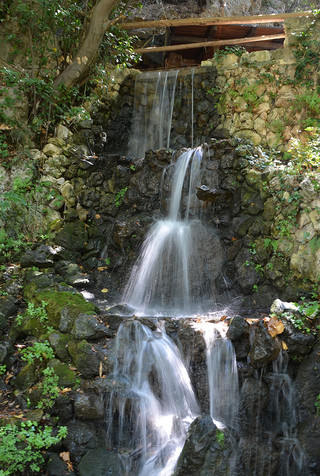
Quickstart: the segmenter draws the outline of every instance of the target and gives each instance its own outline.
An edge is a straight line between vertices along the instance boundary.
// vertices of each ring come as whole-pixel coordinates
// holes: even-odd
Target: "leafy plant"
[[[25,348],[20,351],[21,359],[25,361],[30,365],[36,360],[41,361],[48,359],[54,358],[54,352],[51,346],[47,340],[43,342],[34,342],[33,346],[29,346]]]
[[[216,432],[216,440],[221,448],[224,448],[225,444],[225,436],[224,434],[221,430],[217,429]]]
[[[46,310],[46,308],[47,302],[46,302],[42,300],[40,306],[35,306],[34,302],[29,302],[27,306],[26,313],[27,316],[31,318],[35,318],[39,320],[42,324],[43,323],[48,320],[48,316]]]
[[[16,474],[21,474],[26,470],[30,470],[36,473],[40,472],[44,462],[43,450],[47,449],[52,446],[60,442],[67,434],[67,428],[63,426],[59,427],[55,435],[53,427],[47,426],[40,426],[37,422],[31,421],[26,421],[19,424],[13,425],[8,424],[0,427],[0,476],[8,476]]]
[[[124,187],[116,194],[115,201],[115,206],[118,207],[121,205],[123,198],[125,194],[128,189],[128,187]]]
[[[58,383],[59,379],[55,372],[53,368],[48,367],[42,371],[44,377],[40,385],[41,398],[37,405],[37,408],[44,409],[51,408],[59,394],[60,389]]]

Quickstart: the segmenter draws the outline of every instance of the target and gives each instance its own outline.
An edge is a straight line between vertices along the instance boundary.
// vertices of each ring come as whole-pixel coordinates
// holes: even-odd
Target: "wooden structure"
[[[244,17],[219,17],[175,19],[122,23],[121,27],[127,30],[165,29],[165,44],[160,46],[147,46],[135,49],[138,54],[162,53],[162,60],[167,67],[198,65],[204,60],[212,57],[216,49],[223,48],[227,46],[243,46],[249,51],[278,49],[282,47],[285,38],[284,21],[291,18],[312,16],[310,12],[293,13],[269,15],[259,15]],[[270,26],[270,24],[281,24],[278,26]]]

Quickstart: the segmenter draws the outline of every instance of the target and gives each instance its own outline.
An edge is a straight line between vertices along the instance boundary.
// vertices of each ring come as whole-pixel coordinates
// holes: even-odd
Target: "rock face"
[[[196,419],[191,425],[188,432],[188,437],[178,461],[174,472],[174,476],[183,476],[187,474],[191,476],[207,476],[215,474],[224,475],[230,474],[232,459],[231,460],[232,447],[230,439],[220,432],[212,421],[211,417],[206,415]]]

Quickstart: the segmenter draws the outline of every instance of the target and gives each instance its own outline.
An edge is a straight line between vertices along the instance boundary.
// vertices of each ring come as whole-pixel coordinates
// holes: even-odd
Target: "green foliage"
[[[116,25],[112,25],[109,31],[106,32],[100,46],[100,51],[103,56],[103,60],[115,65],[125,67],[129,67],[140,59],[140,55],[134,52],[133,44],[137,41],[138,37],[129,35],[127,31],[122,29]]]
[[[315,128],[309,128],[308,131],[311,135],[308,141],[302,141],[298,139],[293,139],[291,142],[291,147],[289,151],[291,155],[291,161],[292,167],[296,173],[300,173],[304,171],[312,171],[316,172],[320,170],[320,134],[319,129]]]
[[[6,372],[6,365],[0,365],[0,376],[5,374]]]
[[[42,323],[46,322],[48,320],[48,316],[46,311],[46,307],[47,303],[45,301],[41,301],[41,305],[37,307],[33,302],[29,302],[26,311],[26,315],[31,318],[35,318],[38,319]]]
[[[48,359],[54,358],[55,354],[51,346],[47,340],[43,342],[34,342],[33,346],[29,346],[25,348],[20,351],[21,359],[25,361],[30,365],[35,361],[42,361]]]
[[[216,432],[216,440],[219,445],[222,449],[225,447],[225,436],[223,432],[221,430],[217,429]]]
[[[115,201],[115,206],[118,207],[121,205],[123,199],[125,194],[128,189],[128,187],[124,187],[116,194]]]
[[[59,379],[55,372],[53,368],[48,367],[42,371],[44,377],[42,381],[39,386],[41,394],[41,398],[36,407],[42,409],[50,409],[59,395],[60,389],[58,383]]]
[[[21,474],[25,470],[30,470],[37,473],[40,472],[44,462],[43,450],[47,449],[52,446],[60,442],[67,434],[67,428],[63,426],[59,427],[55,435],[53,428],[49,426],[40,426],[37,422],[27,421],[16,425],[8,425],[0,427],[0,476],[8,476],[17,474]]]
[[[229,54],[234,54],[238,56],[239,57],[241,57],[244,52],[246,52],[246,48],[239,46],[235,46],[229,47],[227,46],[214,52],[214,60],[215,58],[218,63],[221,63],[224,58]]]

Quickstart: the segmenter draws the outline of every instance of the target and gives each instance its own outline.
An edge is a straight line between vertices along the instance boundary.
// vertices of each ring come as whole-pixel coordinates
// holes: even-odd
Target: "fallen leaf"
[[[231,240],[233,242],[237,241],[238,239],[238,237],[232,237]]]
[[[102,217],[98,214],[96,214],[95,217],[96,219],[100,219],[98,218]]]
[[[281,341],[283,351],[284,350],[288,350],[288,348],[287,344],[283,341]]]
[[[106,266],[100,266],[98,267],[97,268],[99,272],[100,272],[105,270],[109,268]]]
[[[222,317],[221,315],[220,321],[225,321],[226,320],[228,316],[227,315],[223,315]]]
[[[61,391],[62,394],[72,391],[72,389],[70,388],[63,388]]]
[[[274,317],[271,317],[268,323],[267,327],[268,333],[272,336],[270,337],[274,337],[279,334],[280,334],[284,331],[285,327],[282,321],[277,318],[278,317],[272,316]]]
[[[59,455],[62,460],[67,464],[68,468],[69,471],[73,471],[73,466],[70,460],[70,452],[61,452]]]
[[[107,293],[108,291],[108,289],[106,288],[104,288],[100,291],[103,293]]]
[[[253,318],[246,318],[245,321],[250,325],[254,324],[255,323],[259,322],[259,319]]]

